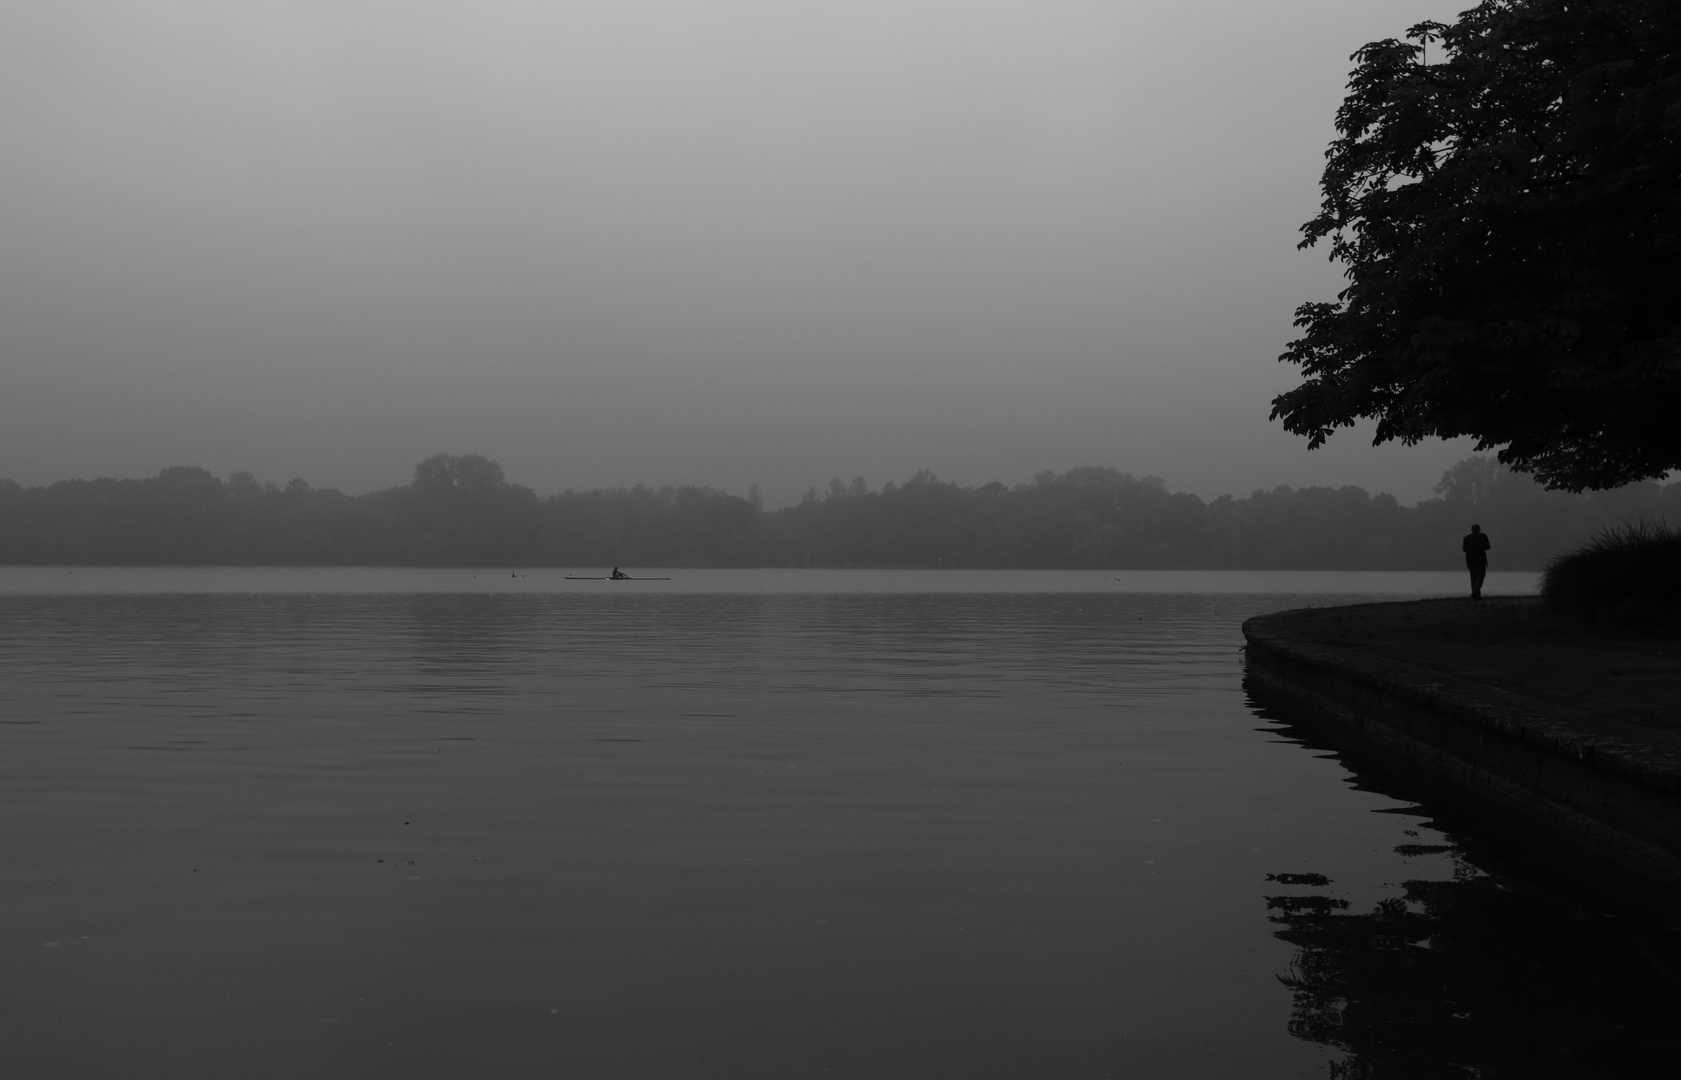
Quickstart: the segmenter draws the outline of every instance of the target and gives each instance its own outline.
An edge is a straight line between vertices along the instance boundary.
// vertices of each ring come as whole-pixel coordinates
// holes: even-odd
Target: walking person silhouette
[[[1487,554],[1491,546],[1488,536],[1482,533],[1479,525],[1473,524],[1470,532],[1462,539],[1462,547],[1470,577],[1472,600],[1479,600],[1483,583],[1487,570],[1488,559]]]

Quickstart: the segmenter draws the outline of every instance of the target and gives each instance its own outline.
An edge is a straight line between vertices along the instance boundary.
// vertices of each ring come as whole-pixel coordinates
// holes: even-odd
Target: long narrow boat
[[[617,578],[606,576],[573,576],[567,575],[564,580],[609,581],[613,580],[630,581],[665,581],[672,580],[668,577],[646,577],[624,576]]]

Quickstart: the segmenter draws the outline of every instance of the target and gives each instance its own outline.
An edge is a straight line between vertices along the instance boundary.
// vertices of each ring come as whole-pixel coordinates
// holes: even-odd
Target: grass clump
[[[1629,626],[1681,628],[1681,531],[1665,524],[1644,519],[1606,530],[1579,550],[1552,559],[1543,572],[1541,592],[1545,609],[1589,621]]]

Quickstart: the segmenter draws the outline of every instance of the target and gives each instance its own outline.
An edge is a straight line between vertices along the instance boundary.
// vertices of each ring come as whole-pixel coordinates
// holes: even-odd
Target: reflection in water
[[[1471,852],[1449,832],[1448,843],[1404,843],[1393,849],[1405,861],[1439,855],[1450,860],[1440,877],[1403,880],[1379,898],[1350,903],[1327,874],[1287,871],[1267,875],[1277,893],[1264,898],[1277,937],[1299,949],[1280,980],[1293,994],[1290,1034],[1347,1054],[1330,1065],[1330,1076],[1352,1080],[1414,1080],[1437,1077],[1664,1076],[1673,1066],[1681,992],[1674,978],[1675,933],[1582,899],[1558,894],[1556,884],[1506,866],[1491,849]],[[1345,757],[1356,771],[1355,786],[1398,787],[1390,777],[1375,778]],[[1300,727],[1283,731],[1312,744]]]
[[[1408,917],[1453,919],[1466,906],[1410,904],[1393,881],[1453,880],[1452,843],[1394,799],[1255,719],[1242,694],[1238,626],[1247,615],[1315,602],[1312,596],[813,592],[251,594],[0,596],[0,1074],[94,1079],[131,1076],[441,1080],[460,1076],[705,1077],[1227,1077],[1292,1080],[1379,1063],[1373,1040],[1322,1028],[1385,1025],[1390,978],[1336,950],[1379,901],[1394,895]],[[1455,1002],[1527,994],[1528,964],[1477,960],[1438,974]],[[1632,986],[1638,966],[1605,949],[1587,982]],[[1549,906],[1513,939],[1578,934]],[[1456,857],[1505,884],[1480,853]],[[1275,975],[1302,954],[1288,989]]]

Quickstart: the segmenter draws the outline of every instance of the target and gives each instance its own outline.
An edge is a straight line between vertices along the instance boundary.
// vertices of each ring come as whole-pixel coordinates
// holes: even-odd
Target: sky
[[[901,481],[922,467],[964,484],[1025,482],[1041,470],[1107,465],[1210,498],[1284,485],[1354,484],[1416,502],[1471,448],[1467,441],[1372,448],[1369,426],[1341,432],[1318,452],[1268,419],[1271,398],[1298,381],[1280,362],[1298,303],[1333,298],[1342,278],[1320,249],[1298,252],[1299,226],[1317,211],[1319,174],[1354,49],[1428,18],[1449,19],[1470,0],[581,0],[0,0],[0,476],[33,485],[71,477],[147,476],[176,463],[363,492],[407,482],[417,461],[434,453],[483,453],[537,492],[636,484],[704,484],[782,505],[834,477]]]

